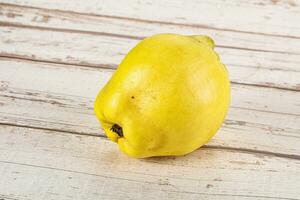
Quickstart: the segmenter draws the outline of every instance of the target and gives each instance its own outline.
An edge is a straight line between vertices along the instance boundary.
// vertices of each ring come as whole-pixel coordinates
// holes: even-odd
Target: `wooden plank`
[[[268,155],[209,148],[203,148],[183,157],[173,157],[142,159],[132,159],[118,152],[116,145],[102,138],[90,136],[74,135],[57,132],[7,126],[2,126],[0,130],[0,170],[1,174],[0,185],[0,194],[5,197],[11,197],[17,199],[37,199],[41,198],[50,199],[139,199],[195,199],[209,198],[214,199],[230,199],[234,198],[243,199],[287,199],[291,200],[298,199],[300,195],[298,181],[300,177],[300,164],[299,160],[274,157]]]
[[[271,6],[259,0],[249,2],[245,1],[214,0],[205,2],[192,1],[188,4],[182,0],[170,2],[160,1],[120,1],[118,5],[109,1],[68,2],[64,0],[47,2],[46,1],[0,0],[0,6],[0,88],[0,199],[167,199],[300,199],[299,185],[300,173],[300,104],[299,63],[299,17],[299,1],[271,1]],[[163,30],[187,34],[208,33],[217,38],[217,50],[229,68],[232,81],[232,105],[228,116],[221,130],[208,145],[184,157],[174,158],[131,159],[119,152],[115,144],[105,139],[93,112],[93,103],[96,95],[115,70],[98,67],[115,68],[125,54],[140,38]],[[6,5],[1,2],[20,3],[28,7]],[[170,6],[167,13],[161,13],[166,5]],[[29,6],[39,6],[45,9],[37,9]]]
[[[174,1],[160,0],[148,0],[144,1],[134,0],[122,0],[117,3],[105,0],[92,0],[85,2],[79,0],[73,1],[71,5],[68,0],[56,0],[52,1],[42,0],[2,0],[3,3],[16,3],[16,4],[50,9],[67,10],[73,12],[78,12],[96,15],[102,15],[114,17],[118,17],[133,19],[137,21],[147,21],[149,24],[153,22],[182,24],[186,26],[192,26],[210,29],[225,30],[232,32],[245,32],[262,35],[266,34],[287,37],[299,38],[300,32],[299,18],[300,16],[300,3],[298,0],[270,1],[254,0],[256,1],[231,1],[227,0],[199,1],[196,0],[187,2],[183,0]]]
[[[74,133],[97,135],[104,135],[93,113],[93,106],[95,97],[100,89],[112,75],[113,70],[97,68],[90,68],[84,67],[32,62],[31,61],[3,59],[0,62],[0,80],[2,80],[0,94],[0,121],[4,123],[58,130]],[[232,84],[232,105],[226,121],[223,127],[214,139],[210,143],[211,146],[216,146],[247,149],[272,152],[279,154],[289,154],[291,157],[300,155],[300,149],[299,145],[300,121],[299,113],[300,109],[298,102],[300,102],[300,96],[298,92],[268,88],[264,88]]]
[[[245,50],[259,51],[263,53],[264,51],[271,52],[276,52],[288,54],[300,54],[300,39],[284,37],[279,37],[267,35],[257,35],[248,33],[232,32],[221,30],[214,30],[198,27],[189,26],[185,27],[175,24],[148,23],[144,21],[140,21],[121,18],[116,18],[98,15],[90,15],[72,12],[48,9],[27,7],[17,5],[5,4],[0,4],[1,6],[0,21],[21,26],[27,26],[39,28],[50,28],[59,31],[63,31],[78,32],[94,34],[109,34],[116,37],[125,37],[135,39],[141,39],[152,34],[167,32],[171,32],[188,35],[203,34],[207,34],[214,38],[217,47]]]
[[[0,31],[0,41],[1,45],[0,56],[19,57],[34,60],[42,60],[52,62],[68,63],[69,64],[115,68],[126,54],[138,41],[136,40],[105,35],[62,32],[35,29],[20,27],[3,26]],[[223,62],[227,65],[233,82],[283,88],[294,90],[300,90],[299,80],[300,72],[298,66],[300,62],[300,55],[282,54],[267,52],[261,53],[261,52],[224,48],[220,48],[216,50],[220,53]]]

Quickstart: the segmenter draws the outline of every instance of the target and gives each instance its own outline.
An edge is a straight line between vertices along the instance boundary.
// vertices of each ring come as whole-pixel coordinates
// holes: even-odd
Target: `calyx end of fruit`
[[[116,133],[119,137],[123,137],[124,135],[123,136],[123,131],[122,127],[117,124],[113,124],[113,126],[109,129],[113,132]]]

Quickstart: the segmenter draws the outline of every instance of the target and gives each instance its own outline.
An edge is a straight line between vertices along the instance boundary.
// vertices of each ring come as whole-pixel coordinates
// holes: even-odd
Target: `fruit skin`
[[[221,126],[228,109],[230,101],[230,84],[226,68],[220,61],[219,57],[213,50],[214,44],[213,40],[207,36],[186,36],[174,34],[158,34],[143,40],[129,52],[111,78],[97,96],[95,104],[95,112],[108,138],[117,143],[121,151],[132,157],[141,158],[155,156],[184,155],[193,151],[208,142]],[[111,128],[115,125],[123,130],[121,137]]]

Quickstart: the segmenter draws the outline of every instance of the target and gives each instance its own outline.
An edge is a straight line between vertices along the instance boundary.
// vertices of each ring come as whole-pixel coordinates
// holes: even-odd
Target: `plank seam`
[[[280,158],[296,160],[300,161],[300,155],[295,154],[291,154],[277,153],[268,151],[251,149],[243,148],[229,147],[223,146],[211,145],[207,144],[209,145],[205,145],[198,149],[198,150],[202,148],[211,149],[222,150],[226,150],[234,152],[240,152],[250,154],[257,154],[265,156],[271,156]],[[27,125],[21,125],[12,123],[0,122],[1,127],[2,126],[7,126],[24,128],[31,129],[40,130],[44,130],[52,132],[61,132],[61,133],[77,135],[86,136],[97,137],[105,140],[109,140],[106,136],[102,135],[92,134],[86,134],[81,132],[69,131],[62,130],[49,128],[39,127]]]
[[[34,9],[41,10],[53,12],[58,12],[72,14],[99,17],[113,19],[117,19],[129,21],[133,21],[147,23],[153,24],[170,25],[178,26],[183,27],[187,27],[200,28],[214,30],[230,32],[244,33],[246,34],[261,35],[266,36],[279,37],[295,39],[300,39],[300,37],[298,36],[288,35],[276,34],[259,32],[238,30],[226,28],[221,28],[200,24],[189,24],[179,23],[164,21],[152,20],[135,18],[131,17],[113,16],[109,15],[105,15],[90,13],[79,12],[67,10],[53,9],[45,8],[30,6],[20,5],[5,3],[0,3],[0,5],[7,6]]]
[[[0,120],[0,126],[9,126],[23,128],[29,129],[40,130],[54,132],[60,132],[62,133],[75,135],[88,136],[97,137],[107,139],[107,137],[103,135],[98,134],[88,133],[72,131],[63,130],[59,129],[51,128],[42,127],[27,125],[17,124],[6,122],[1,122]],[[100,131],[100,128],[99,129]]]
[[[0,26],[7,27],[30,29],[44,31],[48,31],[63,32],[68,33],[85,34],[101,36],[109,37],[122,38],[137,40],[141,40],[145,38],[144,36],[135,36],[120,34],[102,32],[94,31],[79,30],[73,29],[56,28],[50,27],[35,26],[29,25],[25,25],[18,23],[13,23],[2,21],[0,21]],[[258,49],[239,47],[237,47],[225,45],[215,45],[215,47],[222,48],[232,49],[248,51],[262,52],[273,53],[281,54],[294,55],[300,55],[300,53],[281,51],[277,51]]]
[[[15,165],[37,168],[60,171],[72,173],[99,177],[111,179],[123,180],[133,182],[150,184],[159,185],[161,184],[158,182],[141,181],[137,180],[130,179],[117,177],[115,176],[110,176],[93,173],[84,172],[82,171],[78,171],[60,168],[46,166],[30,164],[16,162],[0,160],[0,163],[3,163]],[[226,196],[245,197],[265,198],[273,199],[276,198],[276,199],[289,200],[299,200],[294,198],[276,197],[260,195],[254,195],[230,194],[212,193],[208,193],[194,192],[178,190],[174,191],[175,190],[163,190],[161,191],[170,192],[180,193],[195,194],[200,194],[212,196]],[[181,179],[183,178],[172,177],[172,179]],[[193,180],[197,180],[199,179],[195,179]]]
[[[84,63],[80,64],[76,63],[70,63],[55,61],[43,60],[34,58],[30,58],[23,56],[8,54],[1,52],[0,53],[0,58],[12,59],[29,61],[33,62],[42,63],[47,63],[61,65],[76,66],[81,67],[85,67],[95,69],[107,69],[116,70],[116,67],[119,65],[113,64],[92,64]],[[276,86],[269,84],[264,85],[262,84],[249,83],[245,83],[234,81],[230,81],[231,83],[232,84],[249,86],[265,88],[271,88],[281,90],[285,90],[289,91],[298,92],[300,91],[300,86],[294,89],[295,88],[288,88]]]

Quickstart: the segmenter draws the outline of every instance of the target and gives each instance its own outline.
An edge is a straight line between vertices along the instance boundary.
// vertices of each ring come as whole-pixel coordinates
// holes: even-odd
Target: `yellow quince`
[[[133,157],[140,158],[155,156],[184,155],[191,152],[207,143],[217,131],[223,122],[230,103],[230,84],[226,68],[220,61],[219,57],[213,49],[215,43],[209,36],[186,36],[175,34],[159,34],[144,39],[128,53],[111,78],[97,96],[95,104],[95,112],[108,138],[117,143],[121,151]]]

